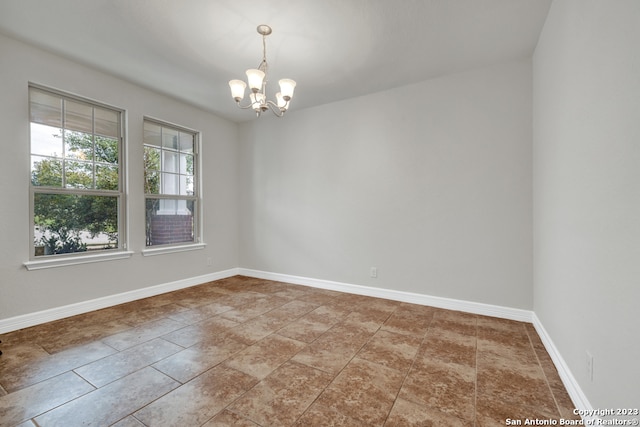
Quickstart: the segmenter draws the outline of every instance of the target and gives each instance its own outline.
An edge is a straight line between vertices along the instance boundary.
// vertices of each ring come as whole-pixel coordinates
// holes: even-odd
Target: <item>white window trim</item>
[[[170,253],[183,252],[195,250],[200,250],[206,248],[206,243],[192,243],[194,244],[177,245],[167,246],[153,247],[146,249],[141,250],[142,256],[152,256],[165,254]]]
[[[59,255],[54,258],[49,258],[41,260],[35,260],[24,262],[23,264],[28,271],[43,269],[84,264],[88,263],[99,262],[130,258],[135,253],[132,251],[116,251],[108,253],[103,253],[87,255],[83,255],[63,256]]]

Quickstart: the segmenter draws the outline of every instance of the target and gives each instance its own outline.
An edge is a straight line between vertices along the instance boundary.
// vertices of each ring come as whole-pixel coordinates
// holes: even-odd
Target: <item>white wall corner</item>
[[[583,420],[588,420],[593,421],[592,425],[597,425],[596,421],[598,418],[592,415],[594,411],[592,406],[566,363],[548,333],[535,313],[533,312],[532,320],[533,325],[541,339],[557,370],[560,377],[575,407],[582,415]]]

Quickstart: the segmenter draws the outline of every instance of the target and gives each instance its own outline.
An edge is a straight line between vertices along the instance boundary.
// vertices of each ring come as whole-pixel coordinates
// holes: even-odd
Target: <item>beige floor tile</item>
[[[161,427],[174,426],[199,426],[211,419],[228,405],[256,384],[258,380],[251,376],[236,370],[219,365],[209,370],[195,379],[179,387],[135,413],[134,416],[148,426],[157,426]]]
[[[380,365],[356,358],[342,371],[317,399],[318,404],[333,409],[347,417],[356,419],[372,426],[383,425],[393,405],[395,399],[401,386],[404,375],[398,371]]]
[[[348,313],[342,310],[338,310],[325,306],[321,306],[283,327],[277,333],[280,335],[308,343],[313,341],[347,316]]]
[[[133,416],[129,416],[112,425],[111,427],[147,427]]]
[[[356,357],[389,367],[405,373],[409,370],[414,359],[422,342],[421,338],[411,335],[400,334],[383,330],[379,330],[358,353]]]
[[[173,331],[161,336],[165,340],[172,342],[186,348],[191,346],[197,343],[211,338],[224,332],[229,329],[239,325],[239,323],[216,316],[194,324]]]
[[[68,372],[9,394],[0,398],[0,427],[11,427],[37,416],[94,390],[94,387],[72,372]]]
[[[225,335],[245,344],[250,345],[270,335],[288,324],[288,322],[285,316],[281,313],[272,314],[273,310],[269,312],[258,316],[226,331]]]
[[[146,405],[179,386],[177,382],[149,367],[143,369],[91,392],[35,418],[40,427],[81,425],[108,426],[124,418],[137,409]]]
[[[478,394],[488,399],[501,400],[514,406],[529,408],[559,416],[559,411],[541,368],[531,369],[524,372],[518,368],[509,369],[483,368],[478,368],[477,379]]]
[[[310,407],[298,420],[294,425],[297,427],[322,426],[341,427],[372,427],[369,423],[360,420],[349,416],[339,411],[338,409],[324,406],[316,401]]]
[[[153,365],[154,368],[176,380],[185,383],[213,367],[223,362],[246,348],[246,345],[234,339],[221,335],[216,335],[167,357]]]
[[[55,339],[42,339],[42,346],[48,353],[56,353],[94,342],[111,335],[130,329],[131,325],[123,319],[109,320],[102,322],[87,322],[80,315],[78,324],[71,328],[63,329],[54,334]]]
[[[278,320],[287,323],[289,323],[314,310],[318,307],[318,304],[303,301],[293,300],[264,314],[264,317],[268,320],[274,321]]]
[[[437,426],[460,427],[474,427],[473,421],[463,420],[451,415],[443,413],[434,408],[416,404],[400,398],[396,400],[385,425],[397,427],[414,427]]]
[[[433,319],[433,312],[423,312],[415,310],[406,310],[401,307],[392,314],[386,321],[382,327],[383,330],[400,334],[407,334],[421,338],[426,334],[427,330]]]
[[[124,351],[116,353],[76,369],[75,372],[96,387],[101,387],[111,382],[128,375],[151,364],[163,359],[184,349],[177,345],[161,339],[157,338],[130,348]]]
[[[58,353],[44,357],[40,357],[22,364],[12,364],[13,368],[4,372],[0,381],[4,387],[9,393],[58,375],[110,355],[116,353],[114,349],[100,342],[96,342],[68,349]],[[1,357],[5,357],[4,353]]]
[[[516,425],[519,421],[521,425],[525,425],[526,420],[545,420],[554,419],[558,421],[560,417],[555,413],[548,413],[536,408],[529,408],[518,406],[500,399],[495,399],[484,396],[480,396],[476,404],[476,423],[477,427],[503,427],[507,424],[507,420],[511,420],[511,425]]]
[[[438,409],[442,412],[467,421],[473,421],[474,417],[476,396],[475,369],[470,367],[427,360],[416,361],[409,373],[399,393],[399,397],[415,403]]]
[[[231,412],[225,409],[201,427],[260,427],[258,424],[239,415]]]
[[[161,336],[184,327],[184,324],[168,318],[157,319],[122,332],[106,337],[102,341],[108,345],[120,351],[124,350],[144,342]]]
[[[331,375],[307,366],[291,362],[287,362],[274,371],[262,381],[246,393],[229,407],[231,411],[256,422],[260,425],[271,426],[283,426],[292,425],[304,412],[324,389],[332,379]]]
[[[253,345],[239,352],[225,362],[225,366],[239,370],[256,378],[263,379],[301,350],[305,345],[304,343],[280,336],[274,334],[257,342]]]
[[[421,360],[432,360],[447,363],[451,363],[466,366],[472,368],[476,368],[477,350],[475,340],[454,340],[445,338],[441,338],[437,336],[427,335],[420,352],[419,356]]]
[[[35,360],[49,356],[50,354],[43,349],[40,345],[35,342],[16,340],[8,340],[3,337],[2,349],[3,351],[2,357],[0,357],[0,374],[17,366]]]

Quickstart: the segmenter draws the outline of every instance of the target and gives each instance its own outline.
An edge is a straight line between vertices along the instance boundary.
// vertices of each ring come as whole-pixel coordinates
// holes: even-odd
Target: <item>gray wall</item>
[[[289,116],[281,120],[250,121],[241,126],[241,267],[525,309],[532,309],[532,275],[531,62],[525,60],[438,78],[392,90],[295,112],[295,99]],[[372,266],[378,267],[378,279],[368,277]]]
[[[238,263],[237,223],[237,125],[174,100],[0,35],[0,128],[2,132],[0,163],[0,240],[0,319],[29,313],[237,267]],[[129,259],[27,272],[22,263],[29,259],[29,128],[28,81],[59,89],[116,106],[127,110],[129,211],[130,249],[137,252]],[[202,131],[202,151],[205,249],[190,252],[144,257],[138,252],[145,246],[142,158],[142,115],[147,115]],[[214,265],[206,266],[206,257],[211,257]]]
[[[638,407],[640,400],[640,341],[638,337],[640,288],[640,2],[635,0],[597,1],[561,0],[553,3],[534,56],[534,309],[594,408]],[[594,356],[593,383],[586,375],[586,351]]]

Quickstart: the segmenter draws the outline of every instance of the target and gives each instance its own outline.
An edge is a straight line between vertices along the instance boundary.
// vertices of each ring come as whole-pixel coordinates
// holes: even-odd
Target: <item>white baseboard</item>
[[[533,325],[542,341],[557,370],[560,377],[567,391],[573,402],[576,409],[580,410],[582,414],[593,413],[593,408],[563,358],[536,314],[533,312]],[[585,415],[582,415],[583,420],[593,421],[592,425],[596,425],[597,417]]]
[[[88,312],[104,308],[185,288],[233,276],[239,274],[237,268],[231,269],[162,284],[113,295],[58,307],[24,315],[17,316],[5,319],[0,319],[0,333],[4,333]]]
[[[432,296],[420,294],[352,284],[277,273],[268,272],[243,268],[239,268],[239,274],[252,277],[278,281],[355,294],[383,298],[398,301],[436,307],[445,309],[461,311],[477,314],[531,323],[533,313],[532,311],[474,302]]]

